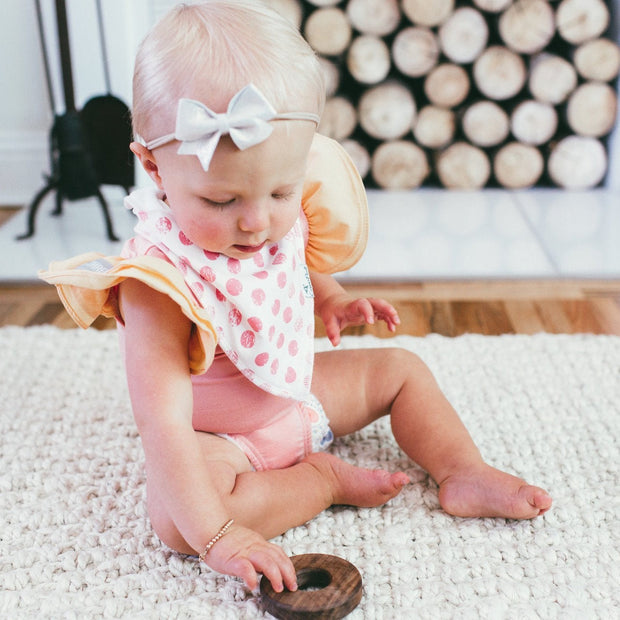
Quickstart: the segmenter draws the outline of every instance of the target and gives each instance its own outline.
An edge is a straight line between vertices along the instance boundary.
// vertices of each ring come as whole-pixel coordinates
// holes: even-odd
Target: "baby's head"
[[[275,12],[256,0],[212,0],[204,3],[176,6],[151,30],[139,48],[135,64],[133,94],[133,121],[135,134],[147,141],[174,131],[178,103],[181,98],[197,100],[217,113],[225,112],[232,97],[248,84],[253,83],[278,113],[303,112],[320,115],[325,97],[321,68],[314,53],[295,28]]]
[[[134,130],[144,143],[134,142],[131,147],[173,213],[185,236],[203,249],[239,259],[250,258],[268,243],[277,242],[292,229],[299,215],[308,154],[324,101],[323,76],[316,56],[294,27],[256,0],[213,0],[201,4],[176,6],[148,35],[137,54],[134,82]]]

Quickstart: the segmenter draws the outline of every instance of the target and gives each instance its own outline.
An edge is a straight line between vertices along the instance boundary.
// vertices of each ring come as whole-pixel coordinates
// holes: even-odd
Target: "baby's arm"
[[[311,272],[311,277],[315,298],[315,312],[322,320],[325,326],[327,336],[335,347],[340,343],[340,332],[349,325],[374,324],[376,318],[385,321],[390,331],[394,332],[400,320],[396,311],[391,304],[384,300],[375,298],[353,298],[331,275]]]
[[[155,490],[160,500],[160,510],[164,510],[186,543],[197,552],[201,552],[223,525],[232,517],[223,502],[216,480],[211,476],[192,423],[193,395],[188,363],[188,347],[191,323],[170,298],[135,280],[128,280],[121,285],[121,309],[125,326],[125,353],[128,382],[132,406],[145,453],[149,492]],[[257,584],[257,571],[265,574],[276,590],[282,590],[283,583],[290,589],[295,589],[295,572],[291,562],[280,548],[268,542],[256,532],[235,523],[225,536],[215,544],[205,559],[210,567],[220,572],[241,577],[252,590]]]

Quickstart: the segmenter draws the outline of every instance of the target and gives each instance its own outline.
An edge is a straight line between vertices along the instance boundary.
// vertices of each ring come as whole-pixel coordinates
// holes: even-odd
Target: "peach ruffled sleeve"
[[[366,194],[362,181],[351,159],[339,143],[320,134],[316,134],[311,147],[306,178],[303,189],[302,202],[303,210],[308,222],[309,236],[306,252],[306,259],[309,269],[323,273],[333,273],[349,269],[361,258],[366,246],[368,234],[368,210]]]
[[[217,339],[216,332],[206,312],[195,301],[180,272],[166,260],[150,256],[142,256],[131,258],[107,257],[99,253],[86,253],[67,260],[50,263],[48,271],[40,271],[39,276],[45,281],[56,286],[60,299],[71,317],[81,328],[88,328],[99,315],[120,319],[116,286],[128,278],[136,278],[156,290],[166,294],[178,304],[183,314],[189,318],[195,326],[189,344],[189,367],[192,374],[201,374],[210,366]]]

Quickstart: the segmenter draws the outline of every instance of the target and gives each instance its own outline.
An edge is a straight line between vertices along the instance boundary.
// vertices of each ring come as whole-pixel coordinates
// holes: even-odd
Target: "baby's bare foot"
[[[483,463],[468,470],[450,475],[440,485],[439,498],[442,508],[450,514],[463,517],[498,517],[518,519],[530,519],[543,514],[551,507],[552,499],[543,489],[528,484],[522,479],[501,471]]]
[[[364,507],[375,507],[385,503],[397,495],[409,481],[409,477],[403,472],[393,473],[383,470],[373,470],[356,467],[343,461],[336,456],[326,453],[313,453],[302,461],[314,466],[330,484],[332,504],[340,504]]]

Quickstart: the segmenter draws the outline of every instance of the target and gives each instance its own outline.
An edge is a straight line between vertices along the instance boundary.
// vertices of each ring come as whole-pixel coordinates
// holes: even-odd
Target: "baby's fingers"
[[[237,558],[231,562],[225,573],[229,574],[242,579],[250,590],[254,590],[258,584],[258,575],[251,561],[245,558]]]
[[[255,569],[267,578],[276,592],[281,592],[285,587],[292,591],[297,590],[296,572],[291,560],[284,553],[281,549],[277,548],[275,553],[258,553],[253,555],[251,559]]]
[[[350,306],[348,319],[351,323],[358,323],[360,318],[367,324],[374,324],[375,320],[375,311],[371,300],[367,299],[358,299]]]
[[[383,320],[391,331],[395,331],[396,326],[400,324],[400,319],[396,310],[393,306],[386,301],[381,299],[371,299],[370,302],[372,306],[374,314],[379,320]]]
[[[324,321],[325,333],[328,338],[333,346],[337,346],[340,341],[340,331],[341,327],[339,322],[337,318],[333,315]]]

